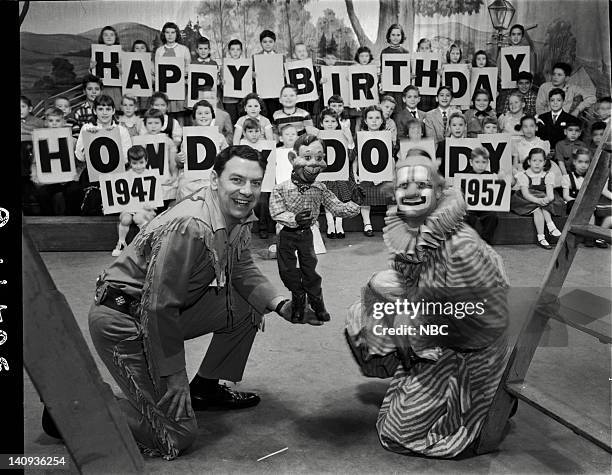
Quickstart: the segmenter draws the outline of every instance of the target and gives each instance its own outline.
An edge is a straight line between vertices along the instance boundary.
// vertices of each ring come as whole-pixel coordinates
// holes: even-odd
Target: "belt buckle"
[[[107,295],[108,289],[108,284],[102,281],[101,281],[99,277],[96,283],[96,290],[94,300],[96,305],[100,305],[105,299]]]

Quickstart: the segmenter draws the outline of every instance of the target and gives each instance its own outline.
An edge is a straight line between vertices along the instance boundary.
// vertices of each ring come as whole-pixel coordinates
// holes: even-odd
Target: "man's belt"
[[[139,300],[125,293],[120,290],[107,285],[108,284],[102,284],[97,288],[95,301],[98,305],[102,305],[125,314],[136,317],[138,308]]]

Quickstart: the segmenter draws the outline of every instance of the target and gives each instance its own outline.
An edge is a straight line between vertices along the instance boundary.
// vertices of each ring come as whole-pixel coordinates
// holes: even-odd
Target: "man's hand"
[[[299,228],[306,229],[306,228],[310,227],[311,218],[310,214],[310,210],[304,210],[295,215],[295,220],[298,225]]]
[[[290,322],[291,322],[292,304],[292,300],[288,299],[284,302],[284,303],[281,308],[277,313],[284,319]]]
[[[191,405],[189,383],[185,368],[178,372],[164,378],[166,383],[167,389],[164,395],[157,404],[157,407],[161,407],[169,401],[171,402],[167,411],[166,415],[170,418],[174,417],[177,422],[182,417],[194,417],[194,413]]]

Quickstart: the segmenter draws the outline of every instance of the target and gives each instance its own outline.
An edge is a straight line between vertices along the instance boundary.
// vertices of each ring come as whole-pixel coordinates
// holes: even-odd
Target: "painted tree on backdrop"
[[[346,60],[351,61],[357,48],[357,44],[355,40],[355,34],[351,27],[345,25],[343,21],[337,18],[335,11],[331,9],[325,9],[322,16],[317,21],[316,30],[322,35],[318,43],[318,49],[319,57],[322,58],[327,54],[332,54],[339,58]]]
[[[379,0],[379,16],[377,37],[374,42],[367,36],[355,12],[353,0],[345,0],[346,7],[349,18],[361,46],[369,46],[376,58],[379,54],[381,49],[385,47],[386,43],[385,37],[388,26],[394,23],[400,23],[407,32],[414,31],[415,14],[431,17],[436,14],[448,16],[455,14],[467,14],[478,13],[484,4],[484,0],[441,0],[435,1],[413,0]],[[411,35],[408,35],[404,47],[410,51],[414,50]]]

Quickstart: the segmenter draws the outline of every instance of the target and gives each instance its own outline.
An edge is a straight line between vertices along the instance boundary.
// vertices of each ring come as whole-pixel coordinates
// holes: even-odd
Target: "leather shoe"
[[[328,239],[336,239],[337,237],[336,233],[332,232],[328,232],[326,235]]]
[[[304,323],[306,297],[305,294],[292,293],[292,308],[291,323]]]
[[[343,232],[337,232],[336,235],[336,239],[345,239],[345,233]]]
[[[197,411],[220,409],[230,410],[247,408],[255,406],[260,402],[260,398],[257,394],[249,392],[241,392],[230,389],[227,385],[217,384],[214,390],[203,391],[195,388],[190,385],[190,391],[192,408]]]
[[[330,315],[326,309],[324,303],[322,296],[316,297],[309,295],[308,300],[312,308],[315,313],[317,320],[321,322],[325,322],[330,321]]]

